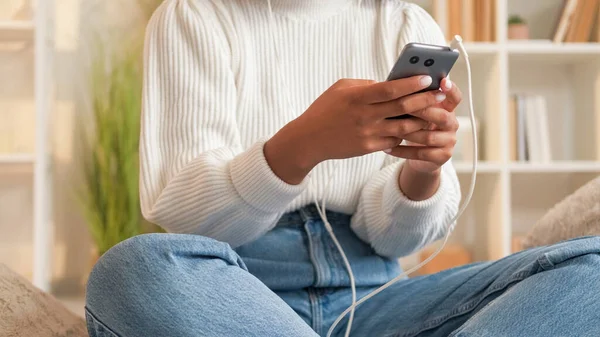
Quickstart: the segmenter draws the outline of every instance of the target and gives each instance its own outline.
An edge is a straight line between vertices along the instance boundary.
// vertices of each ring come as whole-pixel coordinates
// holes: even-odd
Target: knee
[[[600,236],[594,236],[590,237],[585,237],[569,240],[549,247],[549,251],[544,254],[542,266],[546,269],[567,268],[572,272],[579,272],[583,273],[590,272],[597,274],[600,269]]]
[[[596,275],[600,274],[600,251],[595,253],[588,253],[576,256],[570,259],[562,261],[555,266],[555,268],[567,268],[571,269],[571,272],[579,273],[590,273]]]
[[[91,272],[88,283],[88,293],[100,288],[100,285],[113,284],[124,290],[130,287],[136,287],[141,283],[146,283],[150,280],[161,280],[165,281],[175,279],[177,274],[187,273],[191,263],[198,265],[206,265],[212,263],[223,263],[245,268],[244,264],[236,253],[232,250],[228,244],[205,237],[195,235],[173,234],[146,234],[133,237],[122,242],[113,247],[100,258]],[[112,288],[111,292],[119,289]]]
[[[86,289],[86,308],[95,315],[102,316],[120,313],[151,304],[156,307],[161,307],[161,299],[169,300],[164,295],[195,279],[199,282],[208,275],[218,272],[220,266],[234,266],[240,268],[245,268],[238,255],[225,243],[208,238],[195,235],[165,234],[148,234],[137,236],[124,241],[107,251],[98,261],[91,272]]]
[[[116,289],[112,288],[108,288],[111,292],[131,285],[134,280],[143,280],[149,278],[159,270],[165,270],[158,267],[164,264],[164,257],[169,255],[169,243],[167,238],[163,238],[161,234],[148,234],[132,237],[116,245],[103,254],[96,263],[90,274],[87,287],[87,292],[88,296],[95,293],[104,288],[103,285],[119,283],[120,287]]]

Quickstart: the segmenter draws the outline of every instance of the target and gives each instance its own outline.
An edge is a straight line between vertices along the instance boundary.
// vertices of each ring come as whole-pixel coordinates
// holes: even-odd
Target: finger
[[[392,150],[387,154],[397,157],[407,159],[411,159],[424,161],[431,162],[440,166],[447,162],[452,156],[452,148],[425,147],[415,146],[409,146],[401,145],[390,149]]]
[[[429,87],[432,82],[432,78],[429,76],[415,76],[412,77],[390,81],[381,82],[362,87],[355,93],[356,97],[363,103],[368,104],[372,104],[391,101],[395,100],[401,97],[409,95]]]
[[[404,138],[404,135],[410,134],[423,129],[427,127],[429,124],[428,122],[418,118],[408,118],[410,119],[389,120],[385,120],[381,121],[380,125],[380,129],[378,134],[381,136],[387,137],[391,136],[392,137]]]
[[[412,113],[435,105],[442,102],[446,98],[445,94],[438,91],[429,91],[425,92],[406,96],[396,100],[372,105],[377,114],[376,118],[389,118]]]
[[[442,79],[441,87],[442,91],[446,94],[446,99],[441,104],[442,107],[448,111],[453,112],[456,108],[462,101],[462,93],[460,89],[457,85],[447,78]]]
[[[431,147],[453,147],[456,143],[456,133],[451,131],[438,131],[420,130],[403,136],[403,139],[407,140],[407,141]]]
[[[456,131],[458,128],[458,122],[455,115],[442,108],[436,107],[430,107],[410,113],[413,116],[432,123],[436,125],[439,129],[447,131]]]
[[[366,144],[365,149],[367,153],[369,153],[387,150],[396,147],[401,143],[402,143],[402,139],[395,137],[380,137]]]

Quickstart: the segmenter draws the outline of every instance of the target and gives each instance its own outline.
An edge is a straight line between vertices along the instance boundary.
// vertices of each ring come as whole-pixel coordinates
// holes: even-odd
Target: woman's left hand
[[[456,142],[456,133],[459,127],[454,111],[462,100],[462,94],[459,88],[446,78],[442,80],[441,87],[442,92],[446,95],[446,99],[440,103],[426,109],[413,113],[412,115],[429,122],[429,126],[425,129],[403,136],[408,145],[400,145],[392,149],[388,154],[398,157],[407,159],[406,164],[416,171],[426,173],[433,173],[440,170],[441,166],[447,162],[452,156]]]

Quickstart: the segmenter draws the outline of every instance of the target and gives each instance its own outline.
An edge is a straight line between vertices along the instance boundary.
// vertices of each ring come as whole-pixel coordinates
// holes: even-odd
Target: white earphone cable
[[[351,332],[355,309],[361,304],[422,267],[436,257],[444,248],[452,232],[452,228],[458,219],[466,209],[472,197],[474,190],[476,181],[478,144],[477,143],[477,134],[472,97],[472,91],[471,68],[467,52],[462,43],[461,37],[457,35],[452,42],[452,49],[458,49],[466,61],[468,80],[468,97],[471,128],[474,146],[473,147],[473,163],[470,187],[463,204],[448,225],[448,229],[442,244],[432,255],[417,265],[402,273],[379,288],[357,301],[355,278],[350,263],[327,218],[326,209],[326,200],[339,163],[338,161],[333,165],[332,170],[327,180],[327,184],[323,192],[323,200],[320,206],[317,194],[310,179],[309,187],[314,203],[327,231],[335,245],[341,256],[348,273],[351,288],[352,298],[352,304],[342,313],[341,313],[328,330],[327,337],[331,337],[334,329],[348,313],[350,313],[345,333],[345,337],[349,337]],[[271,0],[267,0],[271,30],[270,28],[270,33],[273,44],[279,75],[283,74],[282,64],[274,35],[274,20]],[[285,79],[281,78],[282,85],[287,93],[288,106],[295,107],[291,99],[291,92]],[[353,63],[353,69],[357,69],[355,63],[356,58],[353,54],[352,65]],[[353,32],[356,42],[357,38],[356,29],[353,25]],[[357,0],[359,9],[363,0]]]
[[[352,309],[349,310],[350,314],[346,330],[345,336],[348,337],[351,331],[354,315],[354,306],[357,301],[355,279],[351,266],[345,253],[333,231],[332,227],[328,220],[325,207],[329,191],[336,171],[340,162],[335,162],[333,166],[330,174],[327,180],[327,184],[323,192],[323,200],[322,205],[319,205],[318,198],[316,191],[313,187],[311,178],[308,188],[311,192],[314,203],[327,231],[335,245],[341,256],[346,269],[348,273],[351,288],[352,304]],[[270,34],[273,44],[279,74],[283,74],[282,64],[279,51],[275,42],[273,22],[274,24],[274,20],[271,0],[267,0],[270,24]],[[291,94],[287,81],[283,78],[281,78],[282,85],[286,91],[288,103],[290,107],[297,107],[292,103]],[[356,57],[352,52],[352,69],[356,70]],[[354,22],[351,23],[355,42],[357,39],[357,34]],[[360,9],[363,0],[357,0],[358,9]],[[355,48],[356,42],[351,45]]]
[[[328,220],[326,213],[326,198],[334,176],[338,163],[335,163],[330,174],[324,193],[323,201],[321,207],[319,205],[315,189],[312,189],[313,199],[314,202],[321,218],[327,231],[335,245],[341,256],[348,273],[351,289],[352,303],[348,323],[346,327],[346,331],[345,336],[348,337],[351,332],[355,309],[354,309],[357,302],[356,285],[354,275],[348,259],[335,234],[331,225]]]
[[[335,328],[339,323],[349,312],[353,312],[356,307],[388,288],[392,285],[424,266],[437,256],[443,249],[447,243],[452,232],[452,228],[458,219],[466,209],[472,197],[475,188],[477,168],[478,163],[477,156],[478,151],[477,134],[472,96],[472,87],[471,68],[467,51],[462,43],[462,38],[457,35],[452,42],[452,48],[458,49],[465,60],[467,68],[468,82],[468,91],[469,113],[471,128],[471,133],[473,140],[473,157],[470,187],[462,205],[457,213],[453,218],[448,225],[448,229],[442,244],[433,254],[423,261],[415,266],[404,272],[359,300],[346,309],[336,320],[328,330],[327,337],[331,336]]]

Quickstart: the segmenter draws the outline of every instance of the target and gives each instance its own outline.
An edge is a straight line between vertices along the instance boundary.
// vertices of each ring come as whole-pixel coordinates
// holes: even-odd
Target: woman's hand
[[[421,119],[429,122],[428,128],[408,134],[403,138],[407,140],[407,145],[398,146],[392,149],[388,154],[407,159],[407,166],[419,172],[428,173],[432,173],[440,169],[442,165],[450,159],[453,153],[456,142],[456,133],[458,129],[458,122],[454,113],[455,108],[459,105],[462,100],[462,95],[460,89],[449,80],[444,78],[441,86],[442,90],[445,94],[446,98],[443,102],[411,114]]]
[[[418,76],[410,78],[386,82],[346,79],[337,82],[327,90],[299,117],[284,127],[265,144],[265,156],[273,172],[283,180],[291,184],[298,184],[318,163],[330,159],[340,159],[354,157],[395,147],[407,136],[427,127],[429,122],[420,118],[398,119],[387,118],[405,114],[417,115],[443,101],[446,96],[439,92],[429,92],[413,94],[431,85],[431,76]],[[429,117],[429,112],[424,116]]]
[[[398,179],[399,188],[409,199],[419,201],[429,199],[437,192],[441,180],[441,166],[451,158],[456,141],[456,132],[458,128],[458,123],[454,114],[454,110],[461,101],[461,93],[458,87],[452,84],[448,79],[444,79],[442,85],[442,91],[447,95],[444,101],[432,107],[420,111],[414,115],[429,122],[428,127],[424,130],[420,130],[405,136],[408,146],[397,146],[388,153],[392,155],[407,159]]]

